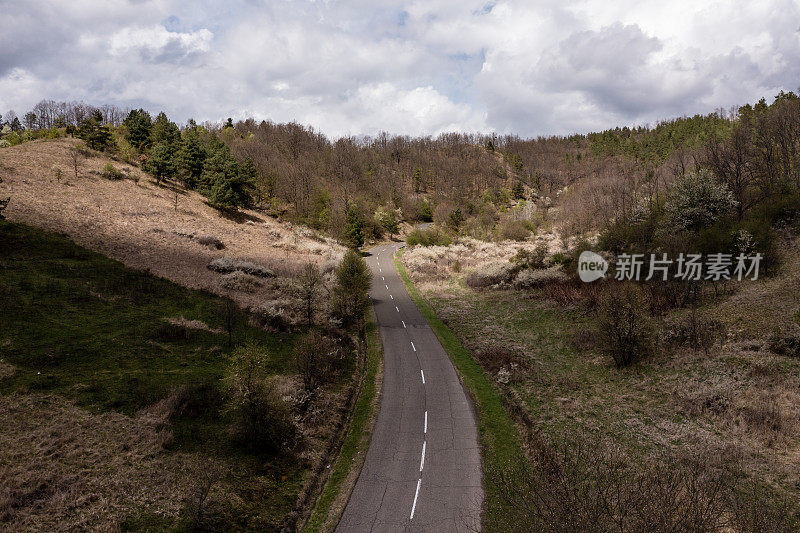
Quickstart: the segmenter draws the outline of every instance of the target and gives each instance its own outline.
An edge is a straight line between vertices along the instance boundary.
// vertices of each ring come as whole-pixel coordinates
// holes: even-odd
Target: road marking
[[[413,520],[414,515],[418,496],[421,482],[421,477],[420,479],[419,477],[413,504],[410,517],[410,520]]]
[[[425,457],[426,445],[426,441],[423,441],[423,445],[421,459],[420,468],[420,472],[422,472],[424,467]]]
[[[379,268],[379,273],[382,273],[382,269]]]
[[[425,411],[424,422],[424,432],[426,435],[427,431],[427,419],[428,421],[427,411]]]
[[[396,309],[399,314],[399,309],[396,305]]]
[[[417,352],[415,351],[417,351],[414,345],[413,341],[411,341],[411,344],[413,351]]]
[[[404,321],[402,319],[401,321],[402,323],[404,328],[406,328],[406,325]]]
[[[385,277],[382,276],[382,280],[385,281]]]
[[[385,286],[388,291],[388,284],[385,285]]]
[[[423,386],[425,383],[424,371],[421,369],[420,369]],[[427,419],[427,411],[426,413],[426,421]]]
[[[390,299],[394,300],[393,299],[393,297],[390,293]]]

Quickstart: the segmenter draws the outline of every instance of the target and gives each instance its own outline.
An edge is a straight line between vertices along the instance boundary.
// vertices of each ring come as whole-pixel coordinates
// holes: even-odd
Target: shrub
[[[327,337],[318,331],[312,330],[299,339],[295,347],[293,361],[295,370],[301,375],[306,392],[312,392],[319,386],[329,381],[333,370],[338,367],[337,362],[345,356],[341,346],[336,343],[334,339]]]
[[[200,244],[207,247],[214,248],[218,250],[226,248],[224,244],[220,239],[213,235],[208,234],[196,237],[196,241]]]
[[[725,328],[723,324],[716,320],[712,319],[708,319],[698,315],[693,312],[683,319],[678,321],[666,330],[663,339],[666,344],[676,347],[679,346],[689,346],[695,351],[701,351],[708,353],[709,349],[717,342],[721,342],[725,335]]]
[[[531,233],[523,221],[515,220],[508,220],[500,223],[499,232],[500,240],[525,241]]]
[[[535,269],[537,270],[528,269],[520,271],[513,280],[513,286],[515,289],[522,290],[537,288],[551,282],[564,281],[569,277],[557,267],[549,269]]]
[[[246,292],[253,292],[262,286],[262,283],[255,277],[240,271],[235,271],[223,276],[220,282],[221,287],[231,290]]]
[[[406,244],[409,246],[414,246],[418,245],[427,247],[428,246],[447,246],[451,244],[451,239],[446,233],[435,227],[423,229],[414,229],[406,236]]]
[[[501,284],[506,284],[510,282],[519,269],[516,265],[505,263],[497,263],[488,266],[482,271],[475,271],[468,274],[466,278],[466,282],[468,286],[474,289],[479,289]]]
[[[275,452],[290,450],[294,445],[297,434],[290,407],[280,396],[273,376],[268,375],[269,360],[267,356],[256,344],[249,344],[234,350],[227,379],[229,387],[228,409],[234,419],[234,433],[238,441],[247,448],[260,451]]]
[[[275,278],[275,273],[263,266],[250,261],[235,259],[228,257],[223,257],[212,260],[207,267],[211,270],[221,273],[230,273],[236,271],[240,271],[255,276],[265,278]]]
[[[617,367],[624,367],[636,363],[649,353],[653,345],[653,328],[648,315],[648,305],[643,293],[639,287],[631,282],[611,287],[600,299],[598,312],[599,340],[601,350],[612,357]]]
[[[494,375],[498,375],[503,371],[507,372],[508,381],[514,382],[524,378],[527,374],[529,367],[525,359],[513,351],[499,347],[493,347],[484,350],[478,351],[475,357],[484,369],[488,372]]]
[[[771,336],[768,344],[771,351],[777,354],[792,357],[796,357],[800,358],[800,327],[796,325],[791,325],[787,331],[776,330]]]
[[[664,207],[663,229],[666,233],[687,230],[693,231],[710,226],[735,207],[737,203],[734,199],[733,195],[724,183],[718,182],[710,171],[701,170],[697,172],[688,172],[674,182]]]
[[[513,263],[524,269],[539,269],[545,267],[545,261],[548,250],[547,244],[543,242],[538,242],[533,251],[523,248],[519,249],[515,255],[509,260]]]
[[[290,322],[289,317],[289,313],[287,312],[288,304],[280,300],[273,300],[265,303],[255,308],[251,312],[252,322],[259,327],[266,328],[276,331],[283,331],[287,329]]]
[[[109,162],[105,164],[103,169],[102,176],[107,179],[112,180],[120,180],[124,178],[124,173],[115,167],[112,163]]]

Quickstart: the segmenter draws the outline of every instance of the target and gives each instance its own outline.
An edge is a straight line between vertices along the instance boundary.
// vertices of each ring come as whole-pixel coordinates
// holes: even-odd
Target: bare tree
[[[79,167],[83,158],[83,154],[81,150],[76,146],[72,146],[69,150],[69,157],[74,173],[76,180],[79,176]]]
[[[324,286],[322,274],[315,263],[309,262],[304,265],[301,273],[298,279],[298,294],[304,305],[307,325],[312,327],[314,320],[314,316],[318,300],[321,296]]]

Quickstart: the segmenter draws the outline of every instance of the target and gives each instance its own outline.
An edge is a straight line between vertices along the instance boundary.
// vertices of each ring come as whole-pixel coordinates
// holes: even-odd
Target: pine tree
[[[346,252],[336,271],[336,283],[332,292],[332,308],[334,315],[341,319],[345,327],[358,327],[359,331],[363,332],[365,315],[369,304],[367,296],[371,281],[371,274],[363,258],[356,250],[351,249]]]
[[[206,155],[200,140],[199,134],[196,127],[189,127],[184,131],[178,156],[178,164],[185,177],[186,184],[190,187],[196,187],[199,179],[203,171],[203,167]]]
[[[137,110],[131,110],[126,118],[123,122],[125,129],[125,139],[138,150],[143,151],[147,149],[151,145],[150,134],[152,126],[151,118],[148,112],[142,109]]]
[[[90,148],[99,151],[105,150],[109,145],[111,141],[111,134],[107,126],[102,125],[102,114],[99,110],[95,110],[88,118],[82,121],[77,133],[80,138],[87,142]]]
[[[159,142],[153,146],[152,152],[150,157],[144,165],[145,170],[153,174],[156,178],[157,184],[160,184],[162,179],[171,176],[175,174],[177,169],[172,148],[168,144],[163,142]]]
[[[180,130],[175,123],[170,121],[164,112],[160,112],[153,123],[150,132],[150,139],[153,145],[159,143],[163,143],[176,150],[180,140]]]
[[[363,229],[363,224],[360,216],[356,209],[351,207],[347,210],[342,239],[344,245],[355,250],[359,248],[364,244]]]

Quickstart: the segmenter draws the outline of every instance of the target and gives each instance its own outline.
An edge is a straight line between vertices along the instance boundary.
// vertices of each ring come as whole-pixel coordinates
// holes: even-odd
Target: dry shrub
[[[547,299],[551,300],[560,305],[568,306],[569,305],[583,304],[589,309],[593,309],[597,306],[600,296],[606,291],[607,283],[597,281],[592,283],[586,283],[575,277],[567,277],[566,279],[554,280],[545,284],[540,288],[542,296]]]
[[[196,242],[202,245],[219,250],[225,248],[224,244],[219,238],[215,236],[210,234],[202,235],[195,238]]]
[[[342,366],[344,360],[349,352],[344,336],[328,336],[317,330],[312,330],[298,340],[295,346],[293,361],[295,369],[301,376],[305,390],[310,393],[319,386],[330,381]]]
[[[286,331],[292,322],[290,311],[291,304],[284,300],[271,300],[251,310],[251,320],[254,325],[276,331]]]
[[[749,430],[766,437],[771,441],[775,437],[789,432],[791,424],[780,405],[774,398],[767,398],[761,401],[741,406],[739,414]]]
[[[257,278],[242,271],[235,271],[228,274],[225,274],[220,281],[220,285],[224,288],[235,291],[254,292],[263,286],[262,284]]]
[[[506,383],[520,381],[528,375],[529,365],[527,360],[514,351],[499,347],[493,347],[479,351],[475,354],[475,358],[487,372],[501,379],[498,380]]]
[[[223,466],[195,457],[189,464],[190,475],[186,495],[183,500],[183,506],[180,513],[192,531],[222,531],[220,522],[224,520],[225,506],[219,495],[215,491],[221,480],[224,473]]]
[[[562,272],[558,266],[550,269],[541,269],[533,270],[529,269],[521,270],[515,277],[512,284],[515,289],[522,290],[528,290],[538,288],[550,283],[568,280],[567,275]]]
[[[530,231],[523,221],[519,220],[505,220],[499,226],[499,232],[500,240],[525,241],[530,236]]]
[[[702,351],[707,354],[712,346],[717,343],[721,344],[725,338],[726,330],[722,323],[714,319],[707,319],[694,311],[685,317],[665,327],[662,333],[662,340],[664,344],[673,348],[687,346],[696,351]]]
[[[737,460],[728,454],[708,450],[696,456],[658,456],[644,461],[632,459],[618,447],[598,442],[592,436],[579,436],[563,446],[553,446],[537,436],[528,440],[529,461],[511,465],[489,482],[495,486],[504,502],[505,513],[489,517],[491,531],[511,532],[536,531],[549,532],[666,531],[722,531],[728,524],[732,512],[747,508],[747,501],[734,506],[735,491],[743,480]],[[780,531],[788,531],[791,523],[785,518],[778,522],[784,526]]]
[[[640,288],[632,282],[613,286],[600,298],[598,313],[599,344],[602,351],[611,356],[616,366],[621,367],[632,365],[648,355],[653,348],[653,325],[648,315],[647,302]]]
[[[465,281],[468,286],[474,289],[479,289],[491,287],[496,285],[507,284],[512,280],[518,269],[515,265],[504,263],[488,265],[483,271],[474,271],[468,274]]]
[[[800,326],[792,324],[787,331],[778,330],[773,333],[768,341],[769,349],[776,354],[792,357],[800,357]]]
[[[271,278],[275,277],[275,273],[263,266],[247,260],[243,260],[226,257],[222,257],[213,260],[207,265],[208,269],[225,274],[237,271],[243,272],[254,276],[266,278]]]
[[[681,402],[684,411],[691,416],[698,416],[705,413],[710,413],[716,415],[722,415],[729,411],[732,403],[732,395],[727,385],[725,386],[704,386],[690,395],[683,398]]]

